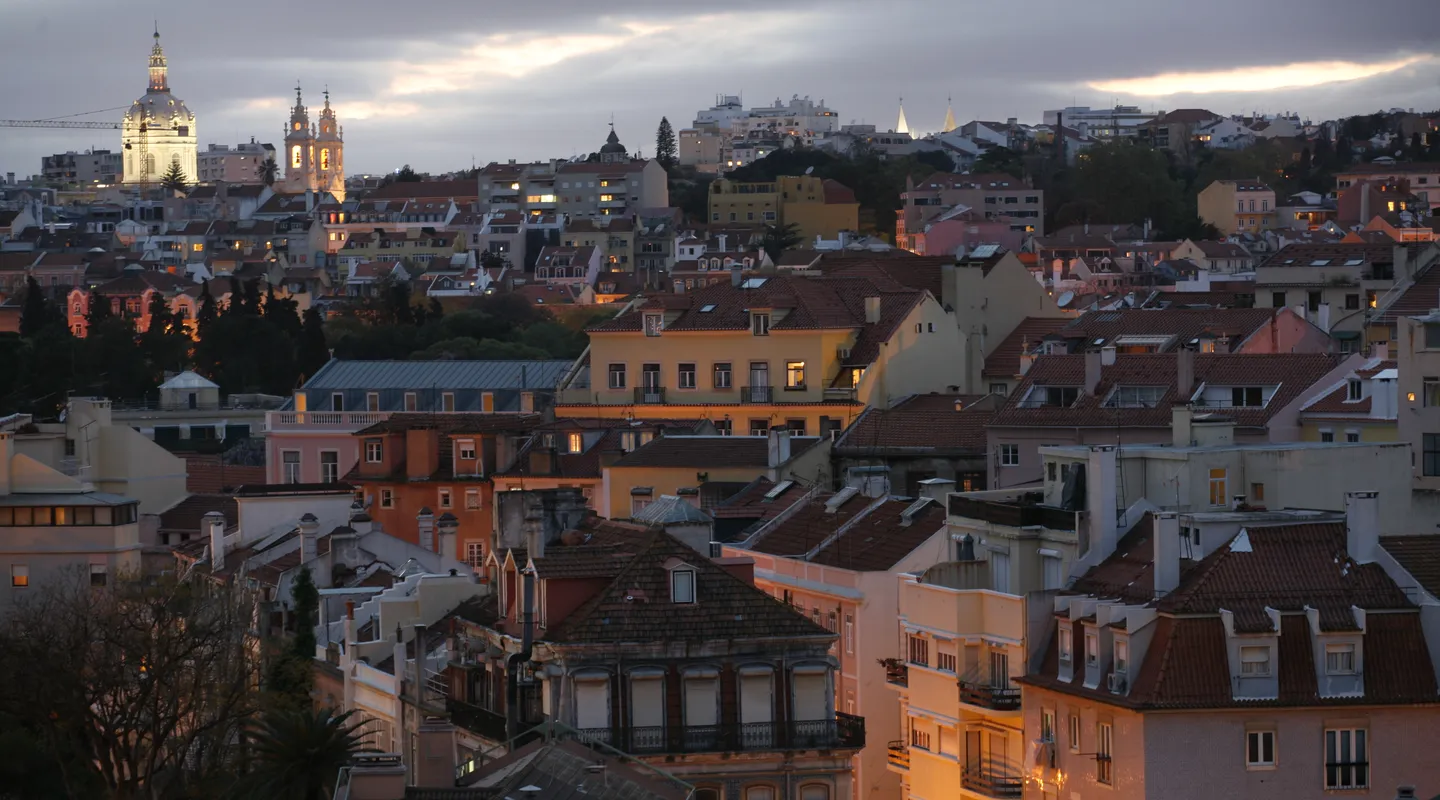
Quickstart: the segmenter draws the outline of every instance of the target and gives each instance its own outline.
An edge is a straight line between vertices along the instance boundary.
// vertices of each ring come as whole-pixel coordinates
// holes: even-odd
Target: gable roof
[[[472,180],[459,180],[443,181],[394,182],[377,188],[364,195],[366,200],[413,199],[438,199],[475,200],[479,193],[478,181]]]
[[[1111,311],[1097,311],[1083,314],[1053,334],[1068,341],[1082,341],[1091,347],[1101,340],[1108,344],[1125,335],[1155,337],[1169,335],[1170,339],[1161,347],[1160,352],[1167,352],[1204,334],[1228,337],[1235,347],[1268,324],[1285,309],[1255,308],[1208,308],[1200,309],[1170,307],[1166,308],[1134,308]]]
[[[1348,261],[1361,261],[1356,266],[1375,264],[1395,264],[1395,246],[1391,243],[1361,243],[1333,242],[1332,243],[1288,244],[1260,263],[1260,268],[1326,266],[1343,266]],[[1318,264],[1319,260],[1327,263]]]
[[[983,454],[986,450],[986,427],[998,409],[999,397],[992,395],[933,394],[913,395],[903,399],[889,408],[872,407],[863,412],[836,441],[835,448],[839,455],[863,452],[948,453],[964,453]]]
[[[510,389],[553,390],[574,362],[567,360],[515,360],[511,361],[473,360],[363,361],[332,359],[303,385],[304,390],[385,389],[412,389],[419,387],[450,389]]]
[[[1072,317],[1026,317],[985,358],[982,375],[986,377],[1013,378],[1019,374],[1021,357],[1027,347],[1034,347],[1042,338],[1063,328],[1071,323]]]
[[[1332,414],[1349,415],[1363,415],[1367,417],[1371,414],[1373,395],[1367,395],[1358,400],[1350,400],[1348,390],[1348,377],[1337,382],[1331,390],[1311,400],[1302,407],[1301,412],[1310,415],[1328,415]],[[1384,360],[1373,358],[1351,373],[1356,377],[1362,380],[1373,378],[1382,371],[1397,369],[1396,360]]]
[[[618,460],[613,467],[689,467],[704,468],[751,467],[765,470],[769,465],[769,436],[670,436],[666,435],[655,439]],[[790,437],[792,457],[820,442],[819,437]]]

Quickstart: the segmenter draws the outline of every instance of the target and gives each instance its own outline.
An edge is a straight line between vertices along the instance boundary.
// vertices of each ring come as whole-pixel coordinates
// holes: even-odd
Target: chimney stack
[[[1086,562],[1092,565],[1097,564],[1115,551],[1117,536],[1117,512],[1116,508],[1117,464],[1116,448],[1112,445],[1090,446],[1087,468],[1086,498],[1090,529],[1090,545],[1086,555]]]
[[[349,526],[359,535],[368,534],[372,529],[372,520],[358,500],[352,504],[350,511]]]
[[[1159,512],[1154,515],[1153,523],[1154,595],[1156,599],[1163,597],[1177,588],[1179,583],[1179,568],[1180,550],[1178,516],[1175,512]]]
[[[428,551],[435,552],[434,531],[434,525],[435,519],[432,511],[427,507],[422,507],[417,514],[418,543],[420,547]]]
[[[768,434],[767,463],[771,469],[777,468],[791,458],[791,432],[786,429],[775,428],[770,430]]]
[[[1378,491],[1358,491],[1346,493],[1346,516],[1347,550],[1350,557],[1358,563],[1365,564],[1373,562],[1379,545],[1379,510]]]
[[[879,324],[881,317],[881,298],[878,296],[868,296],[864,298],[865,320],[866,324]]]
[[[13,447],[12,434],[8,432],[0,432],[0,496],[10,495],[11,491],[11,462],[13,454]]]
[[[226,553],[224,536],[226,521],[224,515],[217,511],[211,511],[204,515],[203,519],[210,539],[211,562],[213,570],[223,566]]]
[[[1090,350],[1085,353],[1085,391],[1087,395],[1095,396],[1102,378],[1102,353],[1098,350]]]
[[[301,517],[299,522],[300,556],[300,564],[305,564],[316,558],[318,554],[317,549],[319,522],[317,517],[312,513],[307,513]]]
[[[732,287],[740,287],[743,282],[742,271],[740,265],[734,265],[730,267],[730,275]]]
[[[1191,447],[1195,439],[1192,426],[1193,416],[1193,409],[1188,403],[1178,402],[1172,405],[1172,446],[1177,447]]]
[[[1186,344],[1181,345],[1176,352],[1176,400],[1188,403],[1194,388],[1195,351]]]

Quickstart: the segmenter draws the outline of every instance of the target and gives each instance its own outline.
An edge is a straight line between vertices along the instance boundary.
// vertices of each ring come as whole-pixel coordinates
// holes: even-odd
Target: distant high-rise
[[[123,181],[128,184],[157,184],[173,165],[178,165],[189,183],[197,180],[197,150],[196,117],[182,101],[171,94],[168,84],[168,68],[157,27],[149,60],[149,81],[145,95],[133,103],[122,120],[122,139],[124,155]]]

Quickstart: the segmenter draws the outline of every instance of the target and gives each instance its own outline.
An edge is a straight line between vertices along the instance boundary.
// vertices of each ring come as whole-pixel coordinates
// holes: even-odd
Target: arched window
[[[806,784],[801,787],[799,795],[800,800],[830,800],[830,787],[824,784]]]
[[[299,145],[293,145],[291,151],[291,164],[292,168],[300,168],[302,165],[302,147]]]
[[[322,148],[320,154],[320,170],[330,170],[330,152],[329,148]]]

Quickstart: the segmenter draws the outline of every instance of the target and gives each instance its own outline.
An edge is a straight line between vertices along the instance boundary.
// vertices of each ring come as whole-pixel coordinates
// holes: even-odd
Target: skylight
[[[1358,266],[1364,264],[1365,259],[1361,258],[1348,259],[1344,264],[1346,266]]]
[[[765,283],[767,279],[765,278],[748,278],[743,281],[740,288],[747,289],[756,289],[762,287]]]
[[[700,313],[707,313],[715,311],[716,305],[714,304],[704,304],[700,309]]]
[[[1330,264],[1331,259],[1316,259],[1311,261],[1310,266],[1326,266]]]

